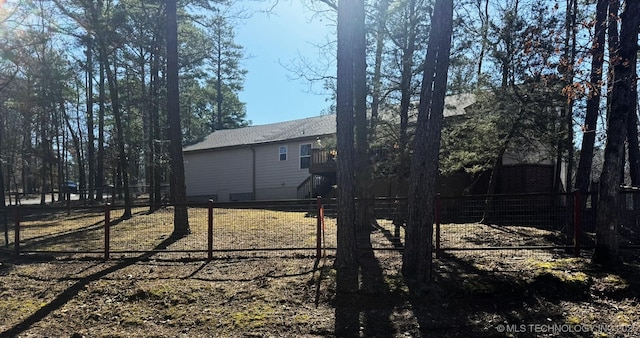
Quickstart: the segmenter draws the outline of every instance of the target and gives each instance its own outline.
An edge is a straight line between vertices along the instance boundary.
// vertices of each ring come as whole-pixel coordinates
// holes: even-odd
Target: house
[[[335,165],[331,165],[329,154],[323,147],[335,136],[336,128],[335,114],[320,116],[284,122],[235,129],[219,130],[210,134],[203,141],[184,147],[185,174],[188,199],[192,201],[205,201],[209,199],[220,201],[291,199],[302,197],[311,197],[318,187],[323,186],[325,190],[335,178]]]
[[[218,201],[262,200],[308,198],[320,195],[331,196],[336,182],[336,154],[331,145],[335,142],[336,124],[335,115],[325,115],[279,123],[216,131],[207,136],[203,141],[184,148],[185,172],[188,199],[192,201],[205,201],[211,199]],[[553,154],[537,146],[525,148],[512,147],[505,152],[499,174],[498,193],[551,192],[556,175]],[[440,188],[443,194],[456,195],[466,193],[485,194],[488,177],[486,172],[482,180],[474,179],[465,174],[440,179]],[[455,123],[466,118],[475,105],[475,97],[472,93],[446,97],[445,103],[445,123]],[[397,191],[393,186],[397,180],[380,178],[374,188],[376,196],[393,196]],[[382,117],[393,124],[395,116]],[[393,151],[393,145],[389,144],[387,151]],[[415,121],[415,112],[409,119]]]

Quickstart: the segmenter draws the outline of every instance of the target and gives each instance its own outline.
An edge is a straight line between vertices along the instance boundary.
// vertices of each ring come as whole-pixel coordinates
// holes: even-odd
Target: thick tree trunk
[[[171,193],[174,204],[174,228],[173,235],[177,237],[182,237],[190,232],[188,216],[184,170],[184,164],[182,150],[182,134],[180,118],[178,66],[177,23],[177,15],[176,0],[167,0],[166,4],[167,18],[167,104],[169,124],[170,142],[171,170],[172,189]]]
[[[618,25],[620,5],[620,0],[609,0],[607,34],[608,54],[609,58],[617,56],[619,45],[619,36]],[[609,111],[612,99],[612,89],[614,85],[614,70],[611,64],[611,60],[609,60],[609,67],[607,67],[607,112]]]
[[[629,119],[627,127],[628,153],[630,176],[632,185],[637,188],[640,187],[640,146],[638,136],[638,126],[637,101],[630,102],[633,106],[629,111]],[[640,193],[633,193],[633,217],[632,221],[636,227],[640,225]],[[637,97],[637,89],[635,86],[632,90],[631,97]]]
[[[382,59],[386,34],[386,21],[389,4],[389,0],[381,0],[378,4],[377,8],[376,39],[374,69],[372,79],[372,89],[371,118],[369,126],[368,140],[369,144],[376,133],[378,119],[380,107],[382,100],[382,83],[381,79]],[[368,192],[366,196],[369,197],[370,203],[367,210],[360,212],[366,215],[360,215],[359,218],[366,218],[369,223],[375,224],[376,222],[374,195],[372,189],[367,189]],[[368,163],[369,177],[373,182],[372,163]],[[397,232],[399,234],[399,227]]]
[[[400,122],[398,140],[398,145],[399,157],[396,170],[396,180],[394,196],[397,198],[405,197],[407,192],[402,190],[407,179],[406,175],[410,166],[408,124],[412,93],[411,85],[413,78],[413,71],[414,65],[413,61],[415,50],[416,24],[416,2],[412,0],[407,4],[409,17],[405,20],[404,33],[405,37],[404,46],[402,46],[402,56],[400,90],[401,94],[400,105]],[[399,227],[403,225],[406,221],[406,210],[403,210],[402,203],[398,203],[399,207],[399,212],[394,220],[395,230],[395,234],[399,234]]]
[[[630,104],[629,113],[629,119],[627,127],[628,152],[630,175],[632,185],[637,188],[640,187],[640,146],[638,136],[638,104],[637,100],[632,100],[628,103]],[[640,226],[640,194],[634,192],[633,197],[633,214],[634,216],[632,220],[635,224],[636,227]],[[637,71],[632,72],[632,76],[636,76],[635,86],[632,85],[630,97],[633,98],[637,98],[638,94],[637,85]],[[639,20],[636,17],[636,25]]]
[[[420,285],[429,284],[432,278],[432,264],[434,208],[435,203],[441,133],[449,62],[453,19],[453,0],[437,0],[434,9],[427,53],[425,59],[418,118],[414,143],[414,151],[411,164],[411,172],[408,199],[409,208],[405,239],[405,247],[402,270],[404,277]]]
[[[597,120],[599,113],[602,87],[602,76],[604,57],[604,49],[606,33],[606,27],[608,0],[598,0],[596,8],[596,21],[594,27],[595,42],[594,40],[591,50],[592,58],[590,80],[590,91],[587,100],[585,118],[583,129],[581,149],[576,178],[575,188],[582,192],[584,198],[582,202],[582,210],[586,205],[587,193],[591,185],[591,170],[593,162],[593,153],[595,141]]]
[[[567,162],[565,181],[565,189],[568,193],[572,184],[574,160],[573,129],[573,118],[574,98],[570,95],[565,105],[565,122],[563,130],[564,135],[559,153],[561,157],[564,153],[563,148],[566,148]],[[571,67],[567,67],[567,71],[564,75],[565,79],[568,83],[573,83],[575,75],[574,67],[576,56],[576,28],[577,0],[567,0],[566,22],[565,53],[568,58],[568,61]]]
[[[370,242],[370,232],[372,228],[372,215],[371,211],[373,207],[372,178],[372,170],[369,159],[369,154],[367,112],[367,104],[366,100],[367,94],[366,51],[365,12],[364,5],[364,1],[357,1],[358,7],[356,11],[357,17],[354,17],[354,37],[355,41],[354,64],[354,101],[355,121],[356,143],[356,164],[355,171],[356,175],[357,193],[358,202],[356,205],[357,218],[357,230],[359,234],[359,240],[365,245]]]
[[[636,67],[638,47],[638,29],[640,18],[637,14],[640,10],[640,0],[627,1],[625,9],[621,16],[622,20],[620,34],[618,53],[610,56],[613,72],[611,97],[607,128],[607,142],[605,148],[605,160],[600,181],[596,229],[596,245],[593,257],[593,262],[607,266],[614,266],[620,262],[617,233],[621,218],[619,206],[622,202],[619,187],[623,165],[624,151],[624,143],[626,139],[629,115],[635,105],[637,98],[635,89],[637,80]]]
[[[339,292],[349,292],[357,289],[357,255],[355,217],[354,153],[354,70],[355,50],[354,21],[358,7],[357,2],[363,0],[344,0],[339,3],[337,30],[338,37],[337,56],[337,108],[336,120],[337,126],[337,183],[338,187],[337,196],[338,209],[337,214],[337,250],[335,264],[337,272],[337,288]]]

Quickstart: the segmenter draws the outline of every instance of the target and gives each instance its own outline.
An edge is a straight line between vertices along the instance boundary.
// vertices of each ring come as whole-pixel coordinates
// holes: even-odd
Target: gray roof
[[[476,94],[466,93],[464,94],[451,95],[445,97],[445,108],[443,114],[445,118],[453,116],[464,115],[466,113],[465,109],[472,105],[476,102]]]
[[[215,131],[207,136],[204,140],[198,143],[184,147],[184,152],[221,148],[268,143],[310,137],[314,137],[332,134],[336,133],[336,124],[335,115],[325,115],[284,122],[233,129],[228,129]]]
[[[204,140],[198,143],[184,147],[185,152],[260,144],[327,135],[336,133],[336,116],[332,114],[271,124],[252,126],[235,129],[228,129],[215,131],[207,136]],[[475,102],[475,94],[459,94],[445,97],[444,118],[465,114],[465,109]],[[381,118],[391,121],[399,120],[398,116],[389,112],[381,112]],[[410,119],[416,121],[417,107],[410,114]]]
[[[445,97],[445,105],[443,115],[444,119],[456,116],[461,116],[466,114],[466,109],[468,108],[476,102],[476,98],[475,94],[466,93],[462,94],[450,95]],[[391,122],[400,123],[400,117],[398,113],[399,106],[398,109],[386,110],[380,112],[380,119]],[[409,112],[409,121],[413,123],[417,120],[419,102],[415,102],[411,104]]]

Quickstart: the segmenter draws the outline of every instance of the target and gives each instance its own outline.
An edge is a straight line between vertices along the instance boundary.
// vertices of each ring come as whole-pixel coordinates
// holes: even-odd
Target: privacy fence
[[[86,206],[77,205],[51,206],[14,206],[0,211],[0,220],[4,234],[2,248],[15,254],[38,253],[114,258],[143,253],[156,253],[190,259],[207,259],[230,256],[285,255],[318,256],[334,252],[336,245],[336,200],[304,199],[303,200],[191,204],[178,206],[187,208],[190,234],[173,239],[175,205],[165,205],[156,210],[144,205],[135,205],[131,217],[123,218],[124,208],[120,205]],[[578,253],[593,247],[595,224],[594,204],[590,195],[567,193],[563,194],[530,194],[451,197],[439,196],[436,201],[434,232],[435,255],[450,251],[491,252],[562,250]],[[358,229],[366,232],[371,244],[369,249],[390,254],[402,254],[405,218],[407,211],[406,199],[373,199],[356,201],[356,205],[366,207],[366,226]],[[619,232],[622,248],[639,248],[640,238],[639,210],[633,206],[638,204],[639,192],[623,193],[625,204],[620,206],[624,219]]]

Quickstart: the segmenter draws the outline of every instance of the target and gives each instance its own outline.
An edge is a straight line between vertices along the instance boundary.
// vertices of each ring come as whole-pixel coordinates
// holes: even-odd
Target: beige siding
[[[219,201],[228,201],[229,194],[240,193],[253,193],[253,187],[252,183],[253,177],[253,170],[252,165],[253,157],[251,149],[249,147],[196,153],[184,153],[185,165],[185,172],[187,191],[187,196],[210,196],[217,195]]]
[[[311,139],[307,141],[286,142],[263,145],[258,145],[254,147],[256,154],[256,199],[293,199],[297,197],[297,187],[310,175],[308,169],[300,169],[300,145],[305,143],[314,146],[315,139]],[[287,157],[286,161],[280,161],[279,154],[279,148],[284,145],[287,146]]]

